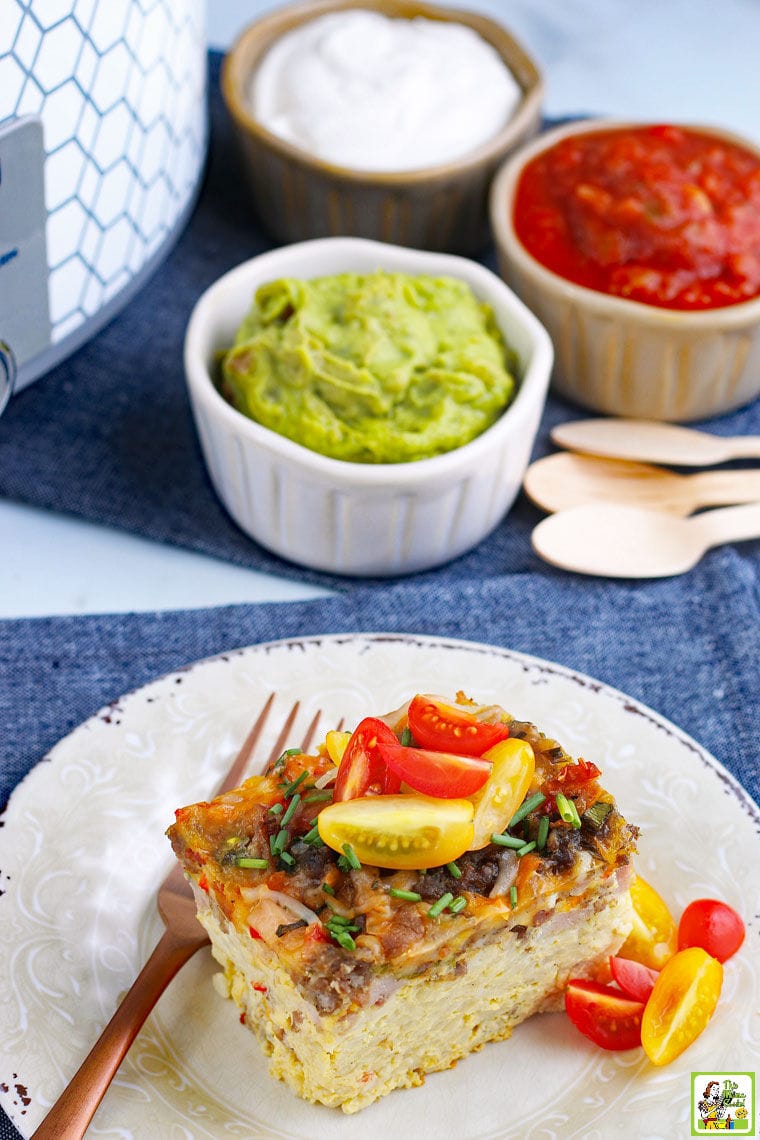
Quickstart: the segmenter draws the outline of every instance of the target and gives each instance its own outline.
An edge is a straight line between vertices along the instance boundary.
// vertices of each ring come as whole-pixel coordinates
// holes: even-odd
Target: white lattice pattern
[[[62,339],[119,294],[168,239],[193,196],[203,162],[206,139],[205,106],[205,6],[202,0],[0,0],[0,123],[29,113],[42,116],[46,153],[45,178],[50,307],[54,342]]]

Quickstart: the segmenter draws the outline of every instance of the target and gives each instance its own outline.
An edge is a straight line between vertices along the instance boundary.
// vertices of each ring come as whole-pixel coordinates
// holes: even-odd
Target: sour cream
[[[283,35],[268,52],[252,76],[249,93],[250,108],[255,118],[274,134],[325,161],[358,170],[391,172],[429,167],[460,158],[495,136],[511,117],[521,97],[521,89],[495,49],[470,28],[451,21],[392,19],[373,11],[357,9],[325,14]]]

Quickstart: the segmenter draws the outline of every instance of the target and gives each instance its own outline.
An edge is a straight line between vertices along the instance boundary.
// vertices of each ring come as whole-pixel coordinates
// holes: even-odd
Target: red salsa
[[[747,149],[691,129],[669,126],[593,131],[564,139],[528,163],[519,180],[514,209],[514,229],[525,248],[544,266],[570,281],[598,291],[669,309],[702,310],[728,306],[760,295],[760,160]]]

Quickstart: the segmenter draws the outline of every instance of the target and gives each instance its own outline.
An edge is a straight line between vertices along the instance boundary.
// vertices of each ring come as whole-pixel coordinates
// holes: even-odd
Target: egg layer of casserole
[[[277,808],[288,786],[299,780],[302,791],[333,767],[324,748],[313,757],[292,753],[271,771],[214,800],[180,809],[168,834],[195,890],[199,918],[211,938],[212,952],[222,968],[216,987],[239,1006],[241,1020],[256,1034],[273,1073],[304,1099],[355,1112],[396,1088],[420,1085],[426,1073],[447,1068],[488,1042],[509,1037],[514,1027],[536,1012],[559,1008],[569,977],[606,977],[607,957],[618,950],[631,930],[630,861],[638,831],[621,817],[611,796],[592,779],[574,796],[582,826],[573,827],[554,814],[545,846],[520,858],[512,850],[493,844],[458,858],[459,878],[446,867],[420,871],[347,866],[329,847],[307,840],[323,801],[305,794],[289,822],[288,861],[274,853],[262,868],[238,865],[269,851],[279,827]],[[509,718],[511,735],[528,740],[536,755],[536,774],[529,794],[553,787],[552,778],[573,761],[556,742],[541,735],[532,725]],[[337,944],[324,922],[337,914],[353,928],[352,948]],[[429,916],[430,907],[447,892],[467,900],[463,911]],[[521,824],[526,843],[536,834],[541,808]],[[419,902],[391,896],[391,888],[421,895]]]

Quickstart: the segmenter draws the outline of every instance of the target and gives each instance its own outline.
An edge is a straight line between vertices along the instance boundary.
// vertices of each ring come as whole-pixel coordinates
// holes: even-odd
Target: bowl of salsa
[[[608,414],[683,421],[721,414],[749,402],[760,393],[760,148],[720,128],[596,120],[577,123],[549,132],[508,160],[497,174],[491,190],[490,209],[501,274],[547,327],[555,347],[554,389],[583,406]]]

